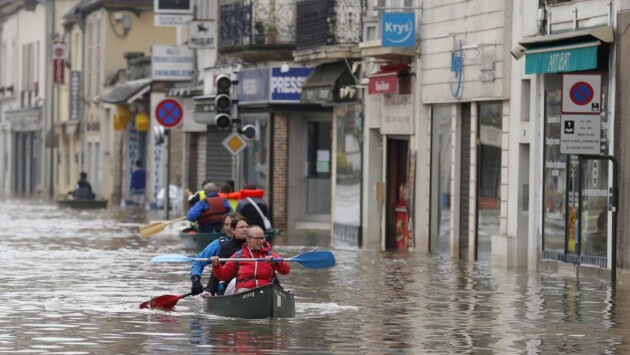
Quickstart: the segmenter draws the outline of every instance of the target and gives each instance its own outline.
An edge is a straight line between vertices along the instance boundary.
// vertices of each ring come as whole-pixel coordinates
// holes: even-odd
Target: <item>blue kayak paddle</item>
[[[296,262],[308,268],[327,268],[335,265],[335,259],[333,253],[329,251],[311,251],[289,258],[275,258],[271,260],[274,262],[284,261],[289,262]],[[170,262],[183,262],[208,261],[208,258],[193,258],[177,254],[169,254],[167,255],[162,255],[152,258],[151,262],[157,263]],[[252,261],[259,262],[265,262],[265,258],[219,258],[220,263],[221,262]]]

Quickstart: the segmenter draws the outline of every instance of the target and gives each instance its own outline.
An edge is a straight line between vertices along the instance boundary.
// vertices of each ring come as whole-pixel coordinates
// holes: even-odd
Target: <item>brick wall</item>
[[[270,138],[273,143],[273,159],[272,163],[273,185],[273,214],[272,219],[274,223],[274,227],[278,228],[285,229],[287,224],[287,185],[288,163],[288,114],[284,113],[276,113],[273,118],[274,122],[274,128]]]

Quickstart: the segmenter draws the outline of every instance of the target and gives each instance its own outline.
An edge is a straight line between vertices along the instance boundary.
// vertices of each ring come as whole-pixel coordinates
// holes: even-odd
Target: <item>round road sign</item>
[[[594,89],[589,83],[584,81],[580,81],[572,85],[570,89],[569,95],[572,102],[577,105],[583,106],[589,104],[593,100],[594,94]]]
[[[159,124],[166,128],[172,128],[178,125],[182,121],[184,113],[181,104],[177,100],[171,99],[164,99],[156,105],[155,113],[155,117]]]

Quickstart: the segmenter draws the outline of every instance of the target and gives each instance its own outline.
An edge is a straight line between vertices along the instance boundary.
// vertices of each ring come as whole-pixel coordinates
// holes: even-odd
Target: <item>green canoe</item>
[[[251,290],[231,295],[209,297],[204,299],[204,312],[219,316],[248,319],[287,318],[291,318],[295,317],[295,303],[293,293],[285,290],[281,287],[274,284],[269,284]]]
[[[224,235],[222,232],[199,233],[194,230],[190,231],[186,229],[179,232],[181,243],[182,249],[201,251],[209,244],[213,241]],[[277,235],[277,229],[270,229],[265,232],[266,239],[272,246],[276,235]]]
[[[78,209],[103,209],[107,208],[108,200],[57,200],[57,204],[61,207],[68,207]]]

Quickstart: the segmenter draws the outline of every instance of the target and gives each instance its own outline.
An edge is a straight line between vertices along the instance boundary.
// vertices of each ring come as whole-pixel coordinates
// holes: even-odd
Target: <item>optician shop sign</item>
[[[382,13],[381,29],[382,47],[415,47],[416,27],[415,13],[411,12],[412,13]]]
[[[299,103],[301,95],[302,86],[304,82],[313,69],[300,67],[294,68],[290,68],[284,71],[278,67],[272,67],[247,70],[242,70],[239,74],[238,97],[240,103],[269,102]]]

